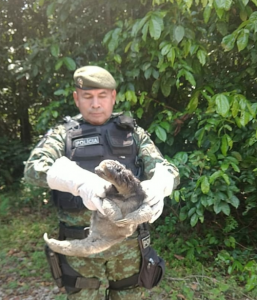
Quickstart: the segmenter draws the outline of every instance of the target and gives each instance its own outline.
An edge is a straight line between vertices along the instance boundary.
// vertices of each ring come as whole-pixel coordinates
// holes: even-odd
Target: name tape
[[[100,142],[99,137],[97,136],[95,137],[84,138],[78,139],[73,141],[73,147],[82,147],[92,145],[99,144]]]

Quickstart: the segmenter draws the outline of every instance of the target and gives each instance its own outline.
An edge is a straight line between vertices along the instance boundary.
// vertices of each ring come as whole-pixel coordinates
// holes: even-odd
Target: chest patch
[[[98,136],[94,136],[96,137],[92,137],[77,139],[73,141],[73,147],[77,148],[86,146],[98,144],[100,143],[99,138]]]

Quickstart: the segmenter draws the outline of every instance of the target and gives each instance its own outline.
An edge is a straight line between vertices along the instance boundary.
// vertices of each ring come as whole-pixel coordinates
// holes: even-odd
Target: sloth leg
[[[151,218],[153,214],[151,207],[147,204],[145,203],[142,205],[136,210],[126,215],[124,219],[119,220],[115,222],[116,225],[121,227],[124,226],[132,224],[140,224],[146,222],[148,222]]]
[[[61,241],[54,239],[49,239],[46,233],[44,235],[44,240],[53,251],[61,254],[71,256],[86,257],[92,254],[100,253],[101,252],[108,249],[109,248],[113,245],[117,243],[122,241],[124,238],[122,238],[114,240],[106,240],[103,238],[98,238],[91,236],[81,240],[69,240]]]
[[[120,209],[114,202],[107,198],[104,198],[102,207],[105,214],[107,218],[113,222],[122,218],[122,213]]]

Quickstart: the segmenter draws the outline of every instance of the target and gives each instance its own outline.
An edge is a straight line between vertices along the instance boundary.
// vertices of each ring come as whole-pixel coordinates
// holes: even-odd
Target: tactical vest
[[[133,119],[127,116],[119,115],[118,117],[112,118],[105,124],[97,126],[67,118],[67,122],[65,125],[67,133],[66,137],[65,154],[70,160],[75,161],[78,165],[84,169],[94,172],[95,167],[104,159],[110,159],[117,160],[131,170],[136,177],[140,178],[142,171],[142,166],[141,162],[137,160],[137,148],[133,137],[134,125]],[[62,210],[76,212],[85,209],[82,200],[79,196],[74,196],[71,194],[54,190],[52,194],[55,205]]]

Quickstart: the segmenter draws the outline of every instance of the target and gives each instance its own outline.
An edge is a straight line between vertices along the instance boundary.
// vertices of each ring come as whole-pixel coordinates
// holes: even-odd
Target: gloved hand
[[[55,161],[47,173],[47,182],[50,188],[64,192],[68,192],[76,196],[80,196],[82,199],[85,206],[90,210],[99,210],[103,215],[104,213],[102,207],[102,201],[99,197],[104,198],[106,189],[111,186],[111,183],[101,178],[95,174],[89,171],[85,170],[80,167],[74,162],[63,156]]]
[[[163,166],[161,163],[157,163],[155,168],[155,172],[153,176],[150,180],[141,181],[141,185],[147,196],[143,202],[146,203],[151,207],[153,212],[153,216],[149,222],[152,223],[157,219],[158,219],[161,214],[163,210],[164,204],[164,197],[169,196],[172,192],[174,184],[174,175],[168,171],[167,167]]]

